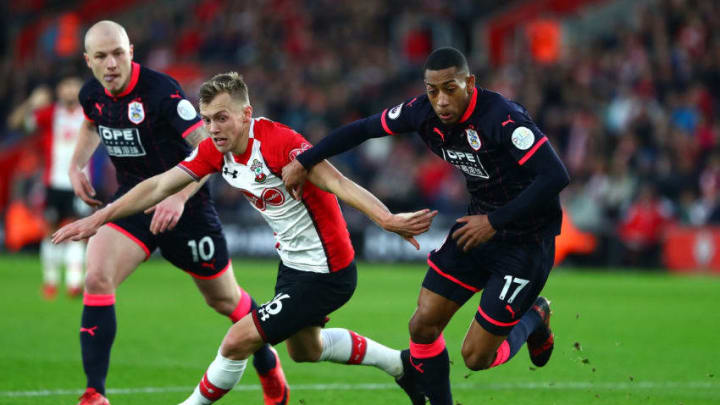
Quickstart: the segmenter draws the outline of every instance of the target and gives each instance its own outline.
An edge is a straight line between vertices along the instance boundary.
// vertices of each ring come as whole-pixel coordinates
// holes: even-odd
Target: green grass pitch
[[[461,341],[477,307],[479,296],[474,297],[455,317],[444,333],[452,362],[451,373],[455,401],[463,405],[486,404],[720,404],[720,278],[707,277],[680,277],[657,273],[570,271],[561,268],[554,271],[543,293],[553,301],[552,325],[556,335],[556,348],[550,363],[542,369],[532,369],[525,347],[510,363],[489,371],[471,372],[465,368],[460,353]],[[212,360],[230,323],[207,307],[188,276],[161,260],[151,260],[139,268],[117,291],[118,330],[107,383],[112,404],[177,404],[187,396]],[[80,359],[78,334],[82,300],[69,300],[62,294],[53,302],[45,302],[40,295],[40,264],[35,256],[0,256],[0,404],[74,404],[85,383]],[[425,268],[424,264],[359,264],[359,287],[349,303],[331,316],[330,327],[346,327],[393,347],[402,348],[408,345],[407,322],[413,311]],[[278,350],[292,388],[291,404],[404,404],[409,402],[388,376],[374,368],[329,364],[295,364],[288,357],[283,345]],[[237,280],[260,302],[272,298],[277,261],[234,260]],[[250,366],[240,383],[220,404],[263,404],[255,371]]]

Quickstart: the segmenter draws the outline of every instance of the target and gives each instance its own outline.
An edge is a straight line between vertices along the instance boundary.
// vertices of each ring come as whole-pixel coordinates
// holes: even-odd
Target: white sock
[[[66,271],[65,278],[67,287],[72,288],[79,288],[82,283],[84,258],[85,256],[85,243],[77,241],[75,242],[71,242],[66,245],[65,254]]]
[[[50,285],[57,285],[60,277],[59,273],[58,252],[62,247],[53,244],[50,239],[46,238],[41,242],[40,253],[43,270],[43,283]]]
[[[240,380],[246,367],[247,359],[243,360],[233,360],[226,358],[218,351],[218,355],[208,368],[200,383],[195,388],[192,394],[183,402],[179,405],[208,405],[218,400],[226,393],[234,387]]]
[[[368,338],[346,329],[338,328],[321,329],[321,337],[323,350],[319,360],[348,364],[358,364],[374,366],[381,369],[392,376],[397,378],[401,376],[403,372],[402,362],[400,356],[400,351],[389,348]]]

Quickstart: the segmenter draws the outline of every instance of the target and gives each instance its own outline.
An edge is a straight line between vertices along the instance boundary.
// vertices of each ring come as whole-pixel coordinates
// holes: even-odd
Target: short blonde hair
[[[232,71],[230,72],[217,74],[207,81],[202,84],[199,93],[199,102],[206,105],[212,102],[215,97],[222,93],[226,93],[230,95],[233,100],[242,102],[245,106],[249,104],[249,98],[248,89],[241,75],[236,72]]]

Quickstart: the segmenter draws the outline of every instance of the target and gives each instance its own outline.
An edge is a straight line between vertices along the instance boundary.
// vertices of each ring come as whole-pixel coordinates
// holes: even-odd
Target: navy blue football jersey
[[[467,109],[457,124],[449,126],[442,123],[434,111],[426,94],[419,96],[388,109],[373,117],[377,130],[388,134],[409,133],[416,132],[431,151],[463,172],[471,198],[468,214],[489,214],[511,201],[530,185],[535,175],[523,166],[545,143],[550,148],[547,138],[531,119],[523,106],[508,100],[499,94],[485,89],[475,88]],[[551,199],[539,203],[522,217],[514,219],[497,231],[496,237],[505,240],[522,240],[559,234],[562,216],[558,195],[554,195]]]
[[[139,182],[173,168],[190,154],[192,148],[183,138],[203,124],[192,104],[187,100],[181,87],[174,79],[162,73],[151,70],[133,62],[129,84],[121,94],[114,96],[110,93],[94,78],[85,83],[79,94],[79,99],[87,119],[95,123],[100,137],[116,169],[117,179],[121,190],[127,191]],[[205,184],[191,199],[188,204],[210,198]]]

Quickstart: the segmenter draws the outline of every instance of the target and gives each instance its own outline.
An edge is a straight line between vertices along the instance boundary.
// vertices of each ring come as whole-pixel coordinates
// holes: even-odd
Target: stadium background
[[[500,2],[490,1],[381,1],[345,2],[323,1],[194,1],[122,2],[38,0],[4,3],[4,19],[0,117],[4,118],[38,86],[53,85],[60,76],[74,71],[86,78],[90,75],[82,61],[82,35],[90,22],[111,17],[128,27],[137,61],[175,76],[193,98],[201,82],[212,74],[232,69],[242,72],[249,84],[256,115],[266,116],[293,127],[314,142],[339,125],[379,111],[422,92],[421,63],[432,48],[451,44],[466,52],[479,83],[525,105],[559,152],[572,175],[572,183],[562,194],[564,209],[575,226],[558,249],[574,265],[720,268],[718,233],[712,228],[690,229],[720,222],[720,155],[717,149],[720,130],[716,118],[720,96],[720,39],[713,29],[720,21],[720,5],[711,0],[557,0]],[[443,225],[464,213],[467,199],[460,174],[427,152],[414,136],[377,140],[333,160],[342,171],[374,192],[395,211],[432,207],[443,213],[427,239],[432,247],[442,235]],[[42,166],[33,137],[4,128],[0,134],[0,211],[11,201],[22,199],[32,208],[41,203],[43,194],[33,184]],[[273,256],[272,235],[242,197],[216,179],[215,190],[235,254]],[[416,252],[383,233],[352,209],[345,210],[357,250],[370,260],[423,259],[425,252]],[[95,160],[93,180],[102,195],[109,195],[115,187],[111,170],[100,156]]]
[[[215,73],[234,69],[246,76],[256,114],[290,125],[314,142],[338,126],[396,104],[423,91],[421,65],[431,48],[450,44],[465,52],[480,85],[523,103],[551,141],[571,172],[572,183],[561,195],[566,217],[557,260],[565,259],[548,283],[561,331],[556,358],[542,374],[527,367],[526,358],[470,381],[456,350],[473,310],[469,304],[447,330],[454,357],[453,380],[463,404],[481,403],[470,394],[482,383],[485,403],[516,403],[535,399],[545,403],[705,404],[720,401],[717,377],[718,279],[704,274],[720,272],[720,127],[717,118],[720,96],[720,3],[713,0],[380,1],[340,2],[328,0],[176,1],[31,0],[0,3],[0,116],[4,119],[39,86],[53,86],[61,76],[74,72],[90,78],[81,56],[83,33],[92,22],[108,17],[126,26],[139,63],[175,76],[193,99],[201,82]],[[4,125],[0,129],[0,305],[0,404],[68,402],[82,384],[75,330],[67,330],[78,321],[78,303],[60,299],[52,306],[39,299],[40,269],[33,226],[42,211],[42,152],[39,136],[11,130]],[[431,231],[419,239],[424,250],[416,253],[395,236],[382,232],[352,208],[344,209],[357,251],[367,261],[409,264],[361,265],[361,287],[352,302],[335,316],[398,348],[408,343],[404,325],[412,311],[427,252],[444,238],[447,225],[465,212],[467,197],[461,175],[428,153],[413,135],[376,140],[332,160],[344,173],[372,191],[394,211],[430,207],[442,211]],[[227,326],[216,316],[209,321],[215,337],[170,334],[163,348],[126,328],[116,344],[115,359],[139,358],[140,366],[119,360],[111,369],[114,387],[137,387],[142,394],[119,393],[113,404],[178,401],[201,373]],[[152,260],[124,285],[119,316],[148,328],[169,324],[207,321],[209,312],[184,276],[160,260]],[[241,284],[269,292],[274,263],[247,259],[274,256],[271,232],[241,195],[216,178],[213,186]],[[308,375],[333,378],[345,372],[337,367],[286,365],[294,384],[315,383]],[[112,170],[101,152],[93,159],[93,182],[105,198],[115,187]],[[148,389],[157,373],[167,373],[160,385],[185,384],[165,401]],[[389,384],[382,396],[361,403],[400,403]],[[39,368],[40,381],[27,381],[10,370]],[[9,224],[21,217],[10,207],[23,207],[22,232],[10,235]],[[339,381],[375,381],[376,375],[361,371]],[[141,320],[130,314],[146,310],[145,304],[159,307]],[[248,386],[233,398],[260,394]],[[668,275],[669,271],[702,273],[694,277]],[[165,360],[173,355],[194,365]],[[367,315],[374,310],[383,311],[383,319]],[[146,284],[169,286],[152,291]],[[243,383],[258,384],[250,375]],[[191,303],[177,300],[186,293]],[[371,398],[374,387],[363,388]]]

